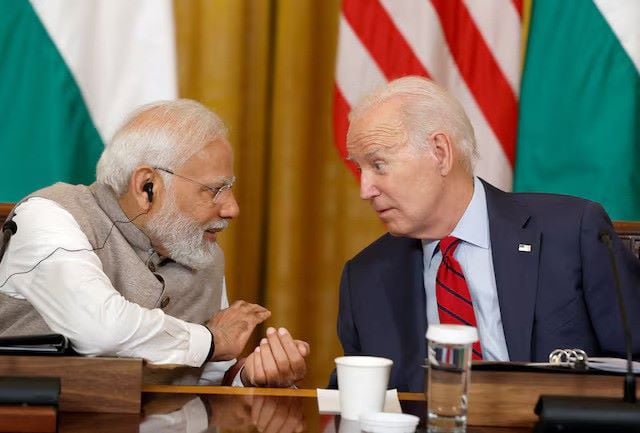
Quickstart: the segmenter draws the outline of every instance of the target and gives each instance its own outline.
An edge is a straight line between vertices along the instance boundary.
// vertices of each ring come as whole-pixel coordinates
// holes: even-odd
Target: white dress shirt
[[[78,353],[91,356],[113,356],[142,358],[153,364],[177,364],[198,367],[205,363],[211,342],[211,335],[204,325],[189,323],[166,314],[160,309],[147,309],[129,301],[116,291],[102,269],[102,264],[79,225],[70,213],[55,202],[47,199],[34,197],[19,205],[14,220],[18,227],[0,264],[0,286],[14,274],[0,289],[2,293],[17,299],[26,299],[38,312],[53,332],[67,336]],[[236,361],[208,363],[206,370],[210,378],[219,377],[220,383],[225,372]],[[223,281],[221,309],[229,306]],[[237,375],[234,385],[242,384]],[[59,247],[82,251],[63,251]]]
[[[146,416],[140,424],[139,433],[199,433],[208,431],[209,423],[209,417],[204,404],[200,397],[195,397],[180,408],[170,413],[160,413]]]
[[[480,180],[475,177],[473,196],[464,214],[450,235],[462,240],[453,255],[459,261],[472,299],[484,360],[508,361],[509,357],[501,319],[492,257],[488,215],[485,190]],[[438,247],[439,240],[433,241],[423,240],[424,280],[426,295],[427,320],[429,324],[440,324],[437,305],[435,283],[437,271],[443,257]]]

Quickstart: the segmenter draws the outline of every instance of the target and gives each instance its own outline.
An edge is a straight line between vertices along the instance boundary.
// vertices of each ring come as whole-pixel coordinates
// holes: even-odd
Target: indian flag
[[[177,93],[174,26],[171,0],[104,0],[100,1],[68,0],[0,0],[0,49],[2,65],[0,69],[0,158],[0,202],[12,202],[37,189],[55,182],[90,183],[95,179],[95,164],[104,146],[126,114],[139,105],[155,100],[175,98]]]
[[[602,203],[613,219],[640,220],[640,0],[613,0],[577,1],[535,0],[533,4],[526,60],[522,81],[519,127],[514,188],[521,191],[543,191],[563,193],[585,197]]]

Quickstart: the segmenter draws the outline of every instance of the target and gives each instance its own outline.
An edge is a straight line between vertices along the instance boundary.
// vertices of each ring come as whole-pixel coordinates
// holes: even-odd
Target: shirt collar
[[[489,248],[488,214],[486,200],[486,194],[482,182],[476,177],[474,177],[474,191],[468,206],[463,215],[450,235],[460,239],[465,242],[485,249]],[[440,240],[423,240],[422,243],[425,257],[432,257]]]

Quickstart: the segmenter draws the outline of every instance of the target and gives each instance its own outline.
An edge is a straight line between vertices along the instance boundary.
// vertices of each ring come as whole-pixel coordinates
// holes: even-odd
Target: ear
[[[161,182],[156,170],[149,166],[140,166],[135,169],[130,178],[127,192],[125,194],[129,195],[131,199],[136,202],[139,208],[148,211],[151,209],[153,202],[149,200],[149,195],[148,191],[145,191],[145,185],[149,183],[153,183],[153,196],[156,197],[162,186]]]
[[[436,158],[441,176],[446,176],[451,172],[454,161],[454,149],[452,141],[449,135],[443,132],[437,132],[430,137],[433,142],[433,153]]]

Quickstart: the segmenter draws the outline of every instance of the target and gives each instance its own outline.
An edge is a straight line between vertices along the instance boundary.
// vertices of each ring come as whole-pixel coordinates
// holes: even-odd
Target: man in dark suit
[[[620,272],[622,288],[632,331],[640,330],[640,262],[621,244],[606,213],[599,204],[574,197],[546,194],[508,194],[473,176],[473,161],[477,154],[473,129],[460,104],[435,83],[420,77],[407,77],[390,82],[356,107],[351,115],[347,142],[350,158],[361,170],[360,198],[368,200],[389,231],[346,263],[342,276],[338,331],[345,355],[370,355],[386,357],[394,361],[389,385],[402,391],[423,391],[424,385],[425,332],[429,323],[456,323],[477,326],[481,342],[474,349],[474,359],[510,361],[546,361],[550,351],[557,348],[581,348],[591,355],[624,354],[625,346],[611,265],[606,247],[600,239],[605,232],[611,237]],[[640,356],[640,335],[635,335],[632,351]],[[330,385],[337,385],[334,374]]]

